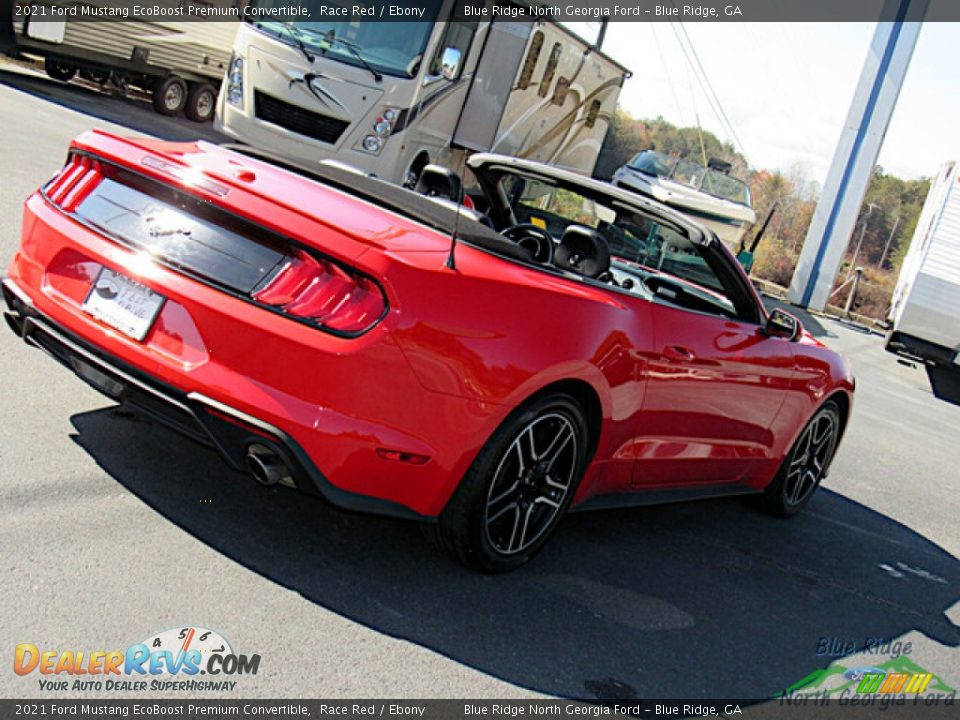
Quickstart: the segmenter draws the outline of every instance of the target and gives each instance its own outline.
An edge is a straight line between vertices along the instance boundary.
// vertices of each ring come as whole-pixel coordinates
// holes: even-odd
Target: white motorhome
[[[249,21],[249,12],[270,8],[282,0],[252,0],[236,37],[233,56],[218,102],[216,128],[232,138],[294,159],[317,161],[334,158],[394,182],[412,182],[426,163],[437,163],[462,171],[469,152],[488,151],[549,163],[590,175],[598,157],[623,81],[630,73],[572,31],[552,21],[463,20],[463,0],[425,0],[426,15],[418,21]],[[307,0],[314,17],[322,17],[321,9],[341,6],[336,0]],[[377,7],[365,0],[348,5]]]
[[[60,15],[51,15],[52,4],[31,14],[14,16],[14,41],[12,52],[43,57],[46,73],[56,80],[68,81],[76,75],[101,84],[111,82],[121,87],[135,86],[151,94],[154,107],[161,114],[174,115],[184,112],[190,119],[200,122],[212,120],[216,105],[216,96],[230,56],[238,21],[147,21],[117,17],[102,21],[88,19],[92,14],[111,6],[106,0],[85,0],[58,4]],[[152,0],[151,5],[178,7],[186,3],[179,0]],[[205,5],[231,7],[233,0],[204,1]]]
[[[960,380],[960,163],[951,162],[944,165],[934,180],[922,210],[892,298],[889,316],[891,329],[885,347],[892,352],[924,361],[932,371],[931,381],[948,373]]]

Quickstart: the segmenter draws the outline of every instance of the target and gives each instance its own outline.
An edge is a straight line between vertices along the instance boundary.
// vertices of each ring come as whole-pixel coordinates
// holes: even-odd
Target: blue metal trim
[[[812,297],[820,272],[828,243],[827,241],[831,236],[858,156],[874,113],[877,101],[902,29],[903,21],[912,0],[901,0],[894,25],[889,38],[867,103],[838,190],[836,198],[833,205],[801,300],[801,306],[807,307]]]

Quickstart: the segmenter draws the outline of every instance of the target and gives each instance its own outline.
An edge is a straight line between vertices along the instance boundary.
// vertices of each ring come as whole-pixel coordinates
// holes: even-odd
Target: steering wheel
[[[522,223],[507,227],[500,234],[530,252],[532,260],[539,263],[546,264],[552,263],[554,258],[554,240],[547,230],[531,223]]]

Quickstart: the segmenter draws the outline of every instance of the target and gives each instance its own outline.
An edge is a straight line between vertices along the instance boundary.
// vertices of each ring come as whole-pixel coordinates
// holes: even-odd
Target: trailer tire
[[[217,90],[208,83],[203,82],[191,84],[184,111],[185,115],[192,121],[203,123],[212,120],[215,111],[217,99]]]
[[[44,68],[47,75],[53,79],[66,82],[73,78],[76,74],[78,69],[75,65],[50,57],[46,57],[44,61]]]
[[[170,75],[154,87],[152,100],[154,108],[158,113],[169,116],[175,116],[183,110],[187,102],[188,90],[186,82],[178,76]]]

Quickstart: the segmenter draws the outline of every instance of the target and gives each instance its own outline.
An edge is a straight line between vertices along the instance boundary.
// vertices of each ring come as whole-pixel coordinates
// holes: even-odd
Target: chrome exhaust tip
[[[280,484],[290,487],[296,487],[289,469],[275,450],[259,443],[255,443],[248,446],[246,456],[247,465],[255,480],[262,485],[269,486]]]

